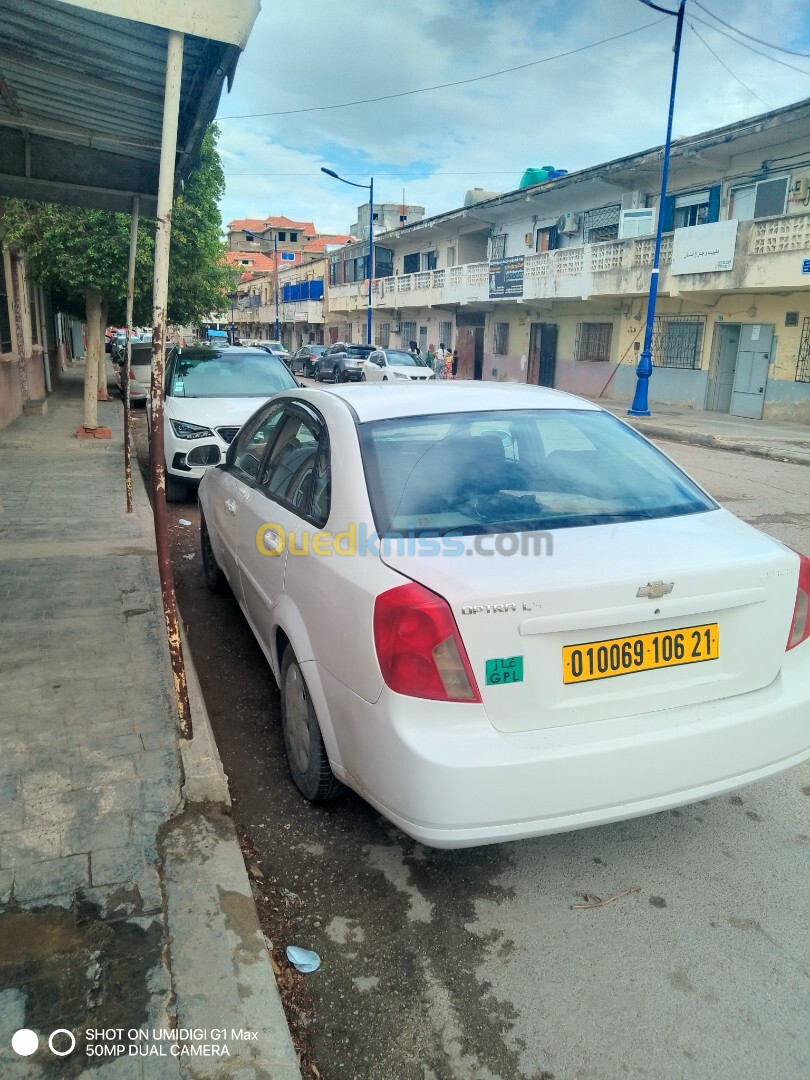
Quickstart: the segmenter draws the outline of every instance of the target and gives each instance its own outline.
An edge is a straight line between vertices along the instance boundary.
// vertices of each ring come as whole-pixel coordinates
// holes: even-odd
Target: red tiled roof
[[[240,219],[229,222],[227,227],[229,232],[239,231],[244,228],[252,232],[260,230],[264,227],[264,223],[263,219]]]
[[[272,254],[257,252],[226,251],[224,255],[225,261],[230,265],[237,267],[244,266],[246,271],[254,272],[273,271],[275,267],[275,262]],[[249,266],[244,265],[249,261]]]
[[[347,244],[355,238],[350,235],[333,235],[335,236],[321,237],[305,245],[304,250],[308,252],[323,252],[326,246]]]

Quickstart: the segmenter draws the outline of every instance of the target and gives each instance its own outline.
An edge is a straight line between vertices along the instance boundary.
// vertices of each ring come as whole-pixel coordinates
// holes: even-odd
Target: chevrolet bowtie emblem
[[[656,581],[654,582],[648,582],[647,585],[640,587],[637,592],[637,597],[645,597],[651,599],[658,599],[672,592],[674,583],[666,583],[662,581]]]

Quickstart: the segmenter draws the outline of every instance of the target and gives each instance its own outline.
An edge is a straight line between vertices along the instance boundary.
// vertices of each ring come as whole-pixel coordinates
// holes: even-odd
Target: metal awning
[[[224,82],[230,80],[259,10],[260,0],[192,0],[170,4],[162,0],[4,0],[0,6],[0,195],[129,212],[135,195],[140,198],[141,213],[155,216],[159,172],[168,32],[173,29],[185,35],[175,182],[189,173],[207,124],[214,118]]]

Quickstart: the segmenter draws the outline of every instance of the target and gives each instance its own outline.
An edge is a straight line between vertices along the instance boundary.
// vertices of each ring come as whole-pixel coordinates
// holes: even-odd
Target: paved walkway
[[[651,406],[651,417],[628,417],[627,412],[630,402],[613,399],[593,398],[596,403],[628,421],[649,437],[707,446],[800,464],[810,465],[810,424],[747,419],[722,413],[679,409],[673,406],[657,405]]]
[[[44,417],[22,417],[0,434],[0,605],[5,644],[0,660],[0,1071],[2,1077],[107,1076],[120,1080],[198,1076],[293,1078],[299,1074],[232,823],[226,812],[227,790],[193,671],[190,675],[195,731],[193,743],[179,745],[149,506],[140,480],[135,476],[136,513],[125,514],[120,401],[99,405],[100,422],[113,428],[112,441],[77,440],[83,371],[67,372]],[[39,1047],[30,1057],[15,1052],[11,1037],[22,1028]],[[161,1033],[178,1027],[198,1030],[176,1038]],[[77,1048],[60,1061],[75,1036]]]

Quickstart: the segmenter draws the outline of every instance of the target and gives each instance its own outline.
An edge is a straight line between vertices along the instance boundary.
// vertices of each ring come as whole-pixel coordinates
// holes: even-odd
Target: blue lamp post
[[[340,181],[349,185],[369,190],[369,246],[368,269],[368,296],[367,319],[367,345],[372,346],[372,294],[374,267],[373,232],[373,176],[368,184],[361,184],[346,180],[332,170],[322,167],[322,172]]]
[[[643,348],[636,371],[637,381],[633,402],[626,414],[633,416],[651,416],[648,404],[648,390],[652,369],[652,347],[654,324],[659,278],[659,268],[664,206],[667,187],[675,97],[685,4],[685,0],[680,0],[677,12],[657,5],[649,0],[642,0],[646,5],[666,14],[675,15],[677,19],[667,128],[662,169],[661,189],[658,210],[653,266],[651,272],[646,326]]]
[[[280,341],[279,307],[278,288],[278,256],[277,235],[274,234],[273,240],[274,250],[275,284],[274,290],[275,308],[275,340]],[[255,234],[252,231],[245,229],[240,230],[246,234],[250,241],[255,242],[256,240]]]

